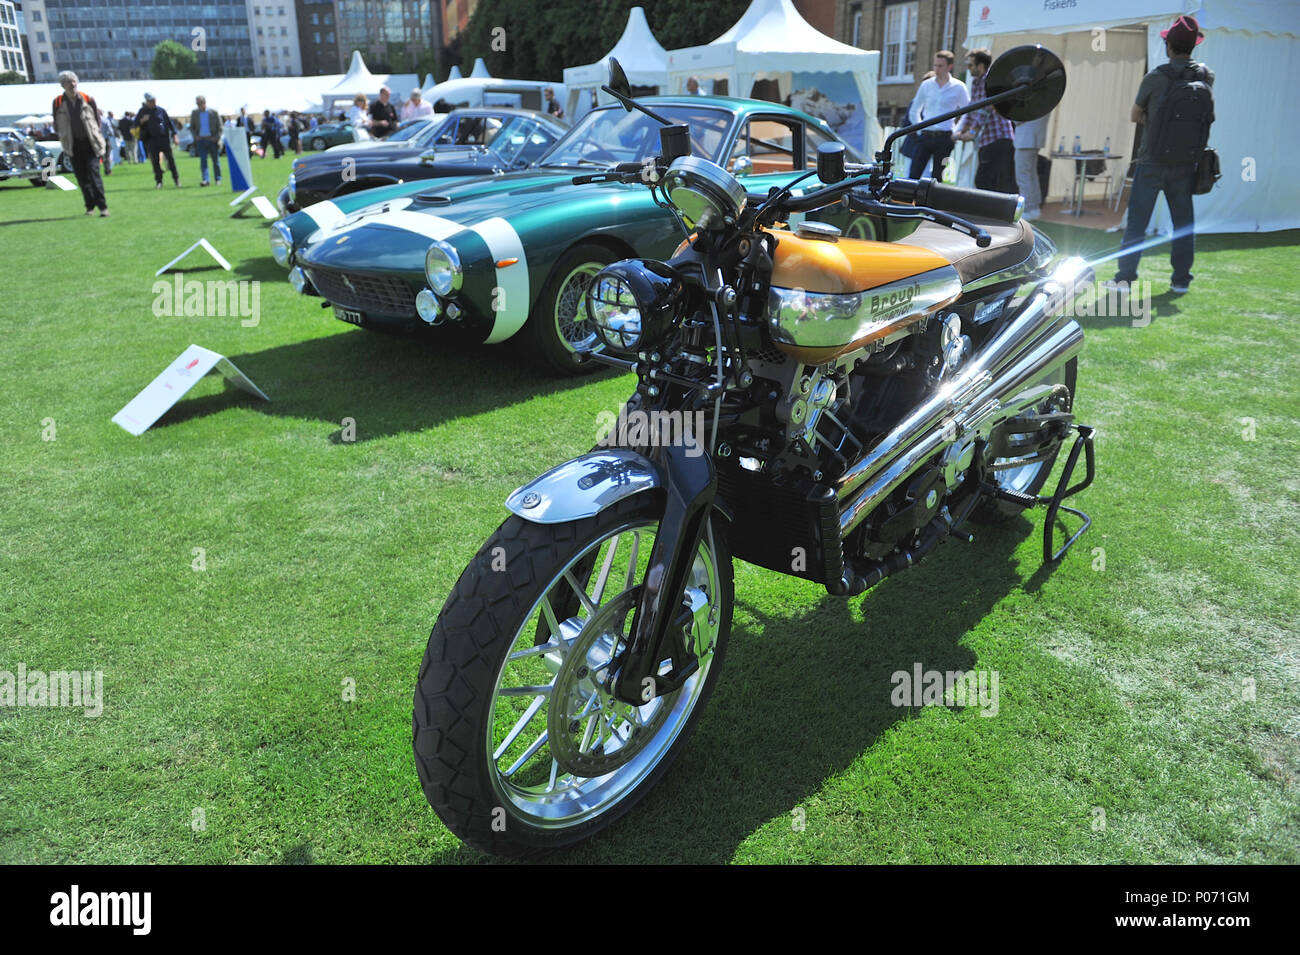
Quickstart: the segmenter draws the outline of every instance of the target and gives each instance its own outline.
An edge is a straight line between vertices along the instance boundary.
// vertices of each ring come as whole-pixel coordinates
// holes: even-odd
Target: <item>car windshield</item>
[[[554,136],[546,132],[535,122],[522,117],[511,117],[491,138],[488,145],[489,150],[494,153],[506,164],[521,163],[532,161],[542,154],[554,141]]]
[[[620,106],[591,111],[542,159],[541,166],[601,165],[644,160],[659,153],[659,123],[639,111],[627,112]],[[725,109],[693,106],[654,106],[655,112],[673,122],[690,126],[691,154],[717,162],[721,159],[720,153],[734,120],[733,114]]]
[[[421,134],[428,132],[428,127],[432,124],[427,120],[414,120],[400,128],[386,138],[388,142],[404,141],[420,137]]]

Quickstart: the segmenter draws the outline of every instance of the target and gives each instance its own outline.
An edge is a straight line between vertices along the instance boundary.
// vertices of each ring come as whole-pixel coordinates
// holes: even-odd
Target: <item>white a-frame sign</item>
[[[270,399],[226,357],[197,345],[191,345],[173,362],[111,419],[132,435],[138,436],[150,427],[204,376],[215,369],[236,387],[264,400]]]

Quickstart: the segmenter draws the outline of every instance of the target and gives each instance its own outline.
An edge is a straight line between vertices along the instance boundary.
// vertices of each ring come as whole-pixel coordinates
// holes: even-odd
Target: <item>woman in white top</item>
[[[371,121],[367,109],[367,97],[363,94],[357,94],[354,100],[354,104],[347,115],[354,131],[354,141],[359,142],[372,140],[369,130]]]

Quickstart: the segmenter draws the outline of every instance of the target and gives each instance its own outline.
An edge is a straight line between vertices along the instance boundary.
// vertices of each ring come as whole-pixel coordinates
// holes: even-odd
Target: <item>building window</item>
[[[851,10],[851,19],[850,44],[856,47],[861,47],[861,33],[862,11],[860,6],[854,6]]]
[[[912,81],[914,72],[917,29],[917,2],[894,4],[885,8],[883,54],[880,81],[885,82],[897,82]]]
[[[956,6],[957,0],[945,0],[945,6],[943,30],[941,37],[942,48],[953,50],[956,46]]]

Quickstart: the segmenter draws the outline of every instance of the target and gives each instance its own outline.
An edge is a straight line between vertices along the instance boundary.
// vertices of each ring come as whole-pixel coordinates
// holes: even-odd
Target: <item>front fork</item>
[[[611,693],[621,701],[638,706],[679,688],[699,667],[699,660],[685,637],[694,622],[693,608],[685,604],[685,587],[701,543],[706,533],[717,490],[716,472],[710,455],[697,447],[692,455],[684,446],[666,445],[653,448],[646,456],[657,472],[660,486],[665,491],[665,509],[651,553],[632,622],[630,642],[613,669]],[[663,659],[671,657],[672,666],[668,673],[658,673]]]

